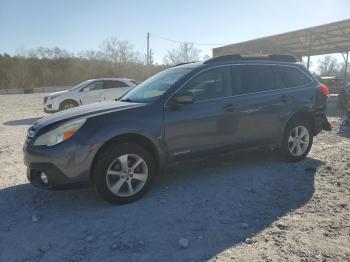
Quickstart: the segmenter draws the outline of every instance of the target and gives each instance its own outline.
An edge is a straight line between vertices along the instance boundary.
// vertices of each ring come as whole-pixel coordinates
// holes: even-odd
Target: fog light
[[[48,184],[48,179],[47,175],[43,172],[41,172],[40,177],[41,181],[45,184]]]

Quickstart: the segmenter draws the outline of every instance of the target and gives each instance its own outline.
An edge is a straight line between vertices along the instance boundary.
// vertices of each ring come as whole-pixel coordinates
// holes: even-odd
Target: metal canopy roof
[[[235,54],[255,54],[259,53],[266,54],[289,54],[297,57],[335,53],[346,52],[350,51],[350,19],[308,28],[276,35],[260,38],[239,43],[225,46],[213,49],[213,57],[224,55]]]

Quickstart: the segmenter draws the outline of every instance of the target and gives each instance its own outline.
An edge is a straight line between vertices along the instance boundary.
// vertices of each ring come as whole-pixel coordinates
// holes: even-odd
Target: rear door
[[[238,144],[246,146],[252,146],[269,143],[278,142],[280,138],[283,114],[286,109],[289,99],[288,95],[284,93],[285,86],[275,69],[273,65],[260,65],[248,64],[246,65],[237,65],[232,67],[233,82],[235,82],[232,102],[235,107],[236,116],[238,128],[235,138]]]
[[[108,80],[104,81],[104,92],[105,100],[114,100],[121,97],[123,95],[131,89],[132,87],[129,86],[126,82],[119,80]]]
[[[230,66],[223,66],[209,69],[203,71],[193,78],[178,92],[171,98],[165,106],[164,113],[164,122],[165,136],[168,152],[170,158],[182,158],[190,155],[225,146],[232,141],[232,112],[230,80]],[[193,96],[193,102],[174,106],[172,100],[177,96],[183,96],[188,95]]]

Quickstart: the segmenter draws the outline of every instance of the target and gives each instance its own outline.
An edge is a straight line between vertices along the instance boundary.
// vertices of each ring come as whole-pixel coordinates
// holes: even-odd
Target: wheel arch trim
[[[297,111],[291,114],[290,116],[285,122],[283,126],[283,130],[280,142],[284,138],[285,131],[289,123],[295,119],[299,118],[304,119],[310,120],[311,127],[314,132],[315,126],[315,122],[314,115],[311,109],[309,108],[304,108],[302,109]]]
[[[151,139],[143,135],[135,133],[126,133],[124,134],[120,134],[113,137],[109,139],[101,145],[94,155],[93,160],[90,167],[90,180],[93,180],[94,169],[99,155],[108,147],[115,143],[130,142],[138,144],[143,147],[151,153],[156,163],[157,170],[157,174],[160,174],[163,166],[164,164],[164,160],[161,156],[161,153],[158,148]]]

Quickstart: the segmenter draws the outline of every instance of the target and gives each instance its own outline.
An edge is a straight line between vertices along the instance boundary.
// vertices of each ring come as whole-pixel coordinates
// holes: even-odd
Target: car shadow
[[[338,131],[339,136],[346,138],[350,138],[350,122],[348,123],[345,124],[345,123],[339,126],[339,133]]]
[[[10,126],[28,125],[32,125],[38,120],[42,118],[43,117],[33,117],[35,118],[30,118],[14,120],[8,121],[3,123],[3,125]]]
[[[211,158],[197,160],[174,165],[167,170],[163,176],[157,178],[150,192],[137,202],[120,206],[111,205],[98,198],[91,188],[67,191],[46,191],[36,189],[29,184],[17,185],[0,190],[0,210],[1,214],[0,233],[0,242],[2,246],[0,253],[0,261],[16,261],[37,258],[43,259],[56,258],[60,261],[116,261],[202,261],[212,258],[229,248],[242,243],[248,238],[253,237],[265,228],[272,227],[275,221],[292,211],[305,205],[313,196],[315,171],[323,162],[309,157],[300,163],[287,163],[276,154],[262,150],[258,151],[221,155]],[[189,240],[189,247],[180,248],[178,242],[181,237]]]
[[[339,112],[339,110],[337,108],[337,96],[330,96],[327,101],[327,105],[326,114],[328,117],[340,117]]]

